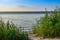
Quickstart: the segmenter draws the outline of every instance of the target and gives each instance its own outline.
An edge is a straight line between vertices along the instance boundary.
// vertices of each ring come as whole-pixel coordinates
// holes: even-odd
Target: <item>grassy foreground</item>
[[[10,24],[9,20],[7,23],[4,23],[1,19],[0,22],[0,40],[28,40],[28,34],[26,33],[21,32],[20,28],[19,28],[12,23],[12,21]]]

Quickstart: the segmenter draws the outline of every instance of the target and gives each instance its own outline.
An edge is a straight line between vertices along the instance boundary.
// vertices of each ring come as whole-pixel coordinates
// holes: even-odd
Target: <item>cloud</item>
[[[0,11],[40,11],[40,8],[32,6],[26,5],[22,5],[18,4],[20,5],[16,4],[17,5],[14,4],[10,5],[6,5],[2,4],[4,5],[1,4],[0,9]],[[41,8],[41,10],[42,10],[42,9]]]
[[[0,6],[0,11],[43,11],[46,10],[42,7],[34,6],[29,5],[31,6],[27,5],[19,5],[15,4],[17,5],[4,5]],[[47,10],[52,10],[50,9],[49,9]]]
[[[12,1],[16,2],[18,0],[0,0],[0,1],[9,2],[7,4],[1,3],[3,4],[0,3],[0,11],[44,11],[45,10],[44,7],[40,6],[36,5],[38,6],[34,5],[22,4],[18,3],[20,4],[16,3],[12,4],[14,3],[10,4],[8,4],[10,2],[7,1]],[[48,7],[47,6],[47,9],[50,10],[52,9],[48,9]]]

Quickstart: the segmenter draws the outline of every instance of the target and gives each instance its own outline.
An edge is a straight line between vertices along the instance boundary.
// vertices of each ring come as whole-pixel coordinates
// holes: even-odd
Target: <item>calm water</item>
[[[43,14],[36,14],[38,13],[34,14],[16,14],[18,13],[12,14],[13,13],[9,14],[11,13],[7,14],[0,14],[0,18],[1,16],[5,23],[7,20],[14,22],[13,23],[19,26],[26,27],[29,29],[31,29],[32,25],[36,23],[36,20],[41,19],[39,18],[45,15]]]

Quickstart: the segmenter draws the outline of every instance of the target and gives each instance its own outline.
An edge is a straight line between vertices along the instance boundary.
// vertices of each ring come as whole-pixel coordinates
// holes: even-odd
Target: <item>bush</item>
[[[47,12],[44,17],[43,17],[39,20],[38,20],[36,25],[34,26],[32,31],[34,31],[32,32],[38,35],[38,36],[46,38],[44,37],[49,38],[51,38],[60,37],[60,11],[56,11],[56,10],[53,12],[51,12],[50,16]]]
[[[12,21],[10,24],[9,20],[7,23],[4,23],[1,19],[0,21],[0,40],[28,40],[28,34],[27,33],[23,33],[20,29],[21,28],[19,28],[12,23]]]

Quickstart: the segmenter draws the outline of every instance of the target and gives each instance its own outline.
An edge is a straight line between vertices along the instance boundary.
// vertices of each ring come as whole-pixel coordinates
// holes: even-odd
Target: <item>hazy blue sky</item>
[[[45,9],[43,8],[47,8],[47,10],[53,10],[56,6],[60,6],[59,3],[60,5],[60,0],[0,0],[0,11],[44,11]]]

